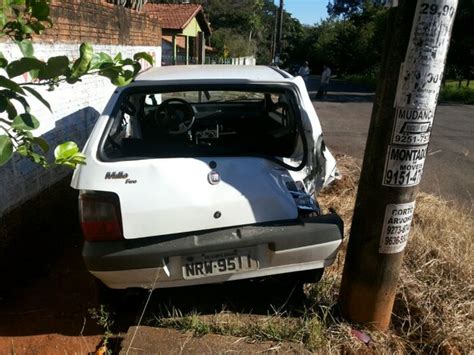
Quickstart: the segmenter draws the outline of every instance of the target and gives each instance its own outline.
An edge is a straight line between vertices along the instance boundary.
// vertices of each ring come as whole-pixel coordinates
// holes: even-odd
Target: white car
[[[336,176],[335,160],[323,143],[321,127],[302,78],[292,76],[277,68],[261,66],[196,65],[155,68],[141,74],[128,86],[115,91],[95,126],[84,149],[88,164],[75,169],[71,187],[79,190],[80,219],[85,240],[83,255],[88,270],[108,287],[116,289],[177,287],[291,273],[293,278],[310,281],[319,279],[325,267],[333,262],[342,241],[343,228],[341,219],[335,213],[321,215],[315,194]]]

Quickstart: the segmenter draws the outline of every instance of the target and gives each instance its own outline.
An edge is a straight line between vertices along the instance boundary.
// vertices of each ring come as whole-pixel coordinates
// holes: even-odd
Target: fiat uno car
[[[275,68],[263,66],[242,66],[197,65],[193,66],[174,66],[152,69],[141,74],[128,86],[116,90],[96,124],[84,149],[88,164],[78,167],[73,175],[72,187],[79,190],[80,220],[85,240],[83,255],[88,270],[108,287],[112,289],[177,287],[285,274],[295,279],[319,279],[323,269],[334,261],[342,240],[342,220],[334,213],[322,215],[315,194],[336,176],[335,160],[324,144],[320,124],[302,79]]]

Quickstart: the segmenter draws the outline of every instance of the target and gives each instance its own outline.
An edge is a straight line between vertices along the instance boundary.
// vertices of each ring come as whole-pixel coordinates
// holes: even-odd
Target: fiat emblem
[[[220,175],[215,171],[210,171],[208,175],[208,180],[210,184],[215,185],[219,183],[220,181]]]

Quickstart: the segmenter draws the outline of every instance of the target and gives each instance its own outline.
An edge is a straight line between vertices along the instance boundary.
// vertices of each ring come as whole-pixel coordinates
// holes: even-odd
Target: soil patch
[[[208,334],[201,337],[197,337],[191,332],[181,332],[171,329],[148,327],[140,326],[137,332],[137,327],[131,327],[125,337],[120,354],[148,354],[152,353],[175,354],[197,354],[226,353],[230,352],[234,354],[269,353],[302,354],[310,354],[301,344],[272,342],[271,341],[257,342],[245,337],[221,336],[223,335]]]

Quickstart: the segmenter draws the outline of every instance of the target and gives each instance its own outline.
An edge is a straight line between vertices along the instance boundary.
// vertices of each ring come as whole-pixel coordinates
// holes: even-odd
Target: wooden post
[[[284,11],[284,0],[280,0],[280,3],[278,13],[278,22],[276,38],[275,45],[275,54],[274,61],[275,65],[279,65],[281,61],[281,57],[282,45],[281,43],[282,37],[283,13]]]
[[[185,36],[185,64],[188,65],[189,63],[189,36]]]
[[[177,63],[177,47],[176,38],[176,34],[173,34],[172,37],[173,55],[173,65],[176,65]]]
[[[205,64],[205,48],[206,44],[205,33],[203,32],[201,32],[199,33],[200,37],[200,41],[201,59],[201,64]]]
[[[390,9],[387,32],[381,70],[371,120],[345,264],[342,280],[339,301],[343,316],[349,320],[384,330],[389,326],[404,250],[408,237],[415,207],[415,200],[424,165],[447,53],[458,0],[399,0],[399,6]]]

